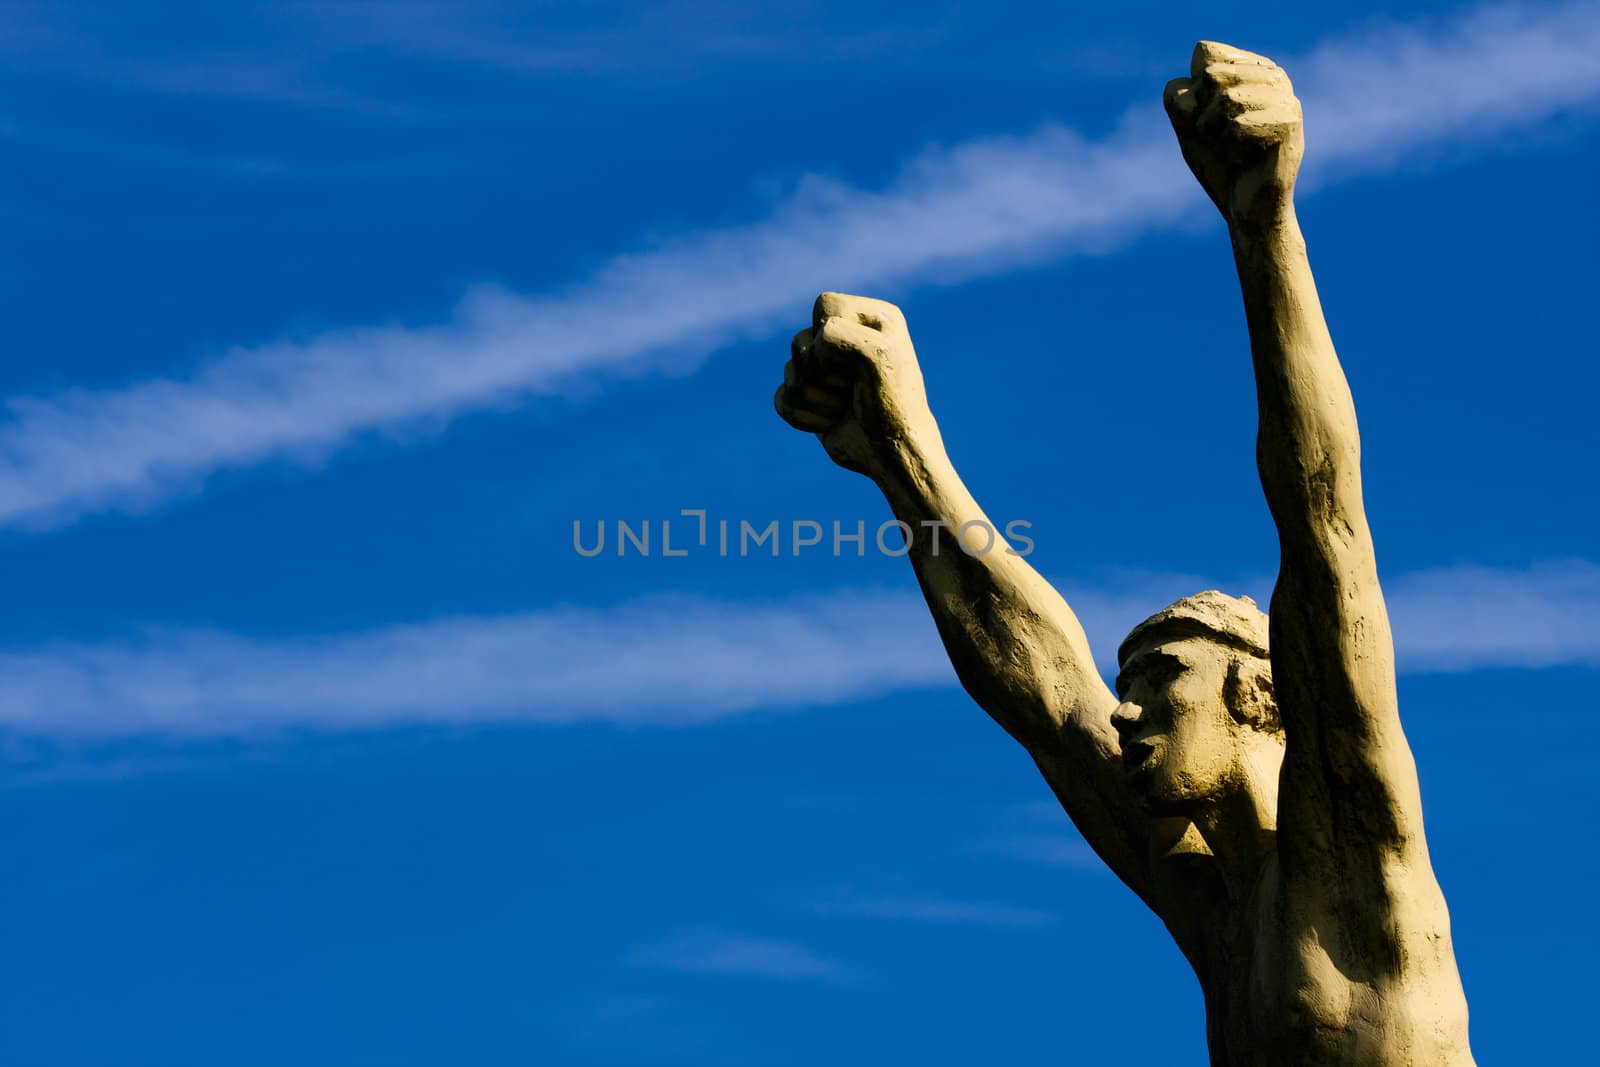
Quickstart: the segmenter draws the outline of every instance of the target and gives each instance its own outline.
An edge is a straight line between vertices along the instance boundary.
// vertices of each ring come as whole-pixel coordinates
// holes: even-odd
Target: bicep
[[[1287,547],[1270,609],[1270,643],[1274,685],[1286,739],[1285,763],[1280,783],[1281,830],[1304,830],[1331,849],[1378,844],[1400,848],[1421,837],[1419,793],[1414,762],[1400,724],[1390,628],[1364,521],[1324,537],[1326,551],[1295,557]]]
[[[1099,692],[1084,700],[1072,711],[1054,743],[1029,749],[1030,754],[1060,803],[1091,848],[1123,882],[1155,910],[1150,867],[1151,823],[1122,773],[1120,747],[1109,717],[1117,698],[1101,683]]]
[[[1279,537],[1281,564],[1269,618],[1274,687],[1287,739],[1280,789],[1280,813],[1288,815],[1290,827],[1318,828],[1330,842],[1404,842],[1421,828],[1415,770],[1399,721],[1392,638],[1363,501],[1359,436],[1349,392],[1331,347],[1300,352],[1294,365],[1280,368],[1282,388],[1264,388],[1258,456],[1263,486]]]

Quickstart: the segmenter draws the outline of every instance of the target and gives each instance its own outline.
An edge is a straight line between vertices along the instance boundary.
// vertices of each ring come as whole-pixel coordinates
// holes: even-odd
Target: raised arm
[[[1149,901],[1147,824],[1120,773],[1120,753],[1109,715],[1118,703],[1096,671],[1082,626],[1061,596],[1026,561],[987,518],[955,472],[927,403],[920,370],[900,309],[881,301],[830,293],[818,297],[812,328],[797,334],[776,402],[779,413],[794,427],[816,433],[836,463],[872,478],[884,493],[896,517],[912,531],[908,553],[950,659],[967,692],[1028,751],[1087,840],[1123,880]]]
[[[1195,50],[1190,76],[1167,86],[1166,103],[1187,161],[1228,222],[1243,295],[1259,396],[1258,464],[1266,498],[1280,536],[1281,564],[1270,612],[1271,660],[1288,749],[1280,789],[1280,843],[1290,853],[1301,847],[1341,852],[1378,845],[1382,859],[1405,859],[1408,848],[1423,848],[1416,769],[1399,724],[1390,631],[1362,499],[1359,440],[1352,398],[1323,317],[1294,208],[1292,190],[1303,150],[1300,107],[1284,72],[1264,57],[1204,41]]]

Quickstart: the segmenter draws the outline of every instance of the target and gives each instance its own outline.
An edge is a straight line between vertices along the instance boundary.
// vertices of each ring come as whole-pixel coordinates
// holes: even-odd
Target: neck
[[[1240,780],[1220,796],[1194,813],[1193,822],[1219,864],[1232,894],[1237,896],[1275,849],[1277,783],[1281,752],[1271,759],[1268,754],[1247,751]]]

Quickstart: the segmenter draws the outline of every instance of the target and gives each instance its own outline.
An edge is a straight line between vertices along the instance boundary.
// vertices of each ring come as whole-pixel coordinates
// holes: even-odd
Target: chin
[[[1140,798],[1145,815],[1157,818],[1178,817],[1190,817],[1203,798],[1194,796],[1187,790],[1161,776],[1152,768],[1143,768],[1133,773],[1131,783]]]

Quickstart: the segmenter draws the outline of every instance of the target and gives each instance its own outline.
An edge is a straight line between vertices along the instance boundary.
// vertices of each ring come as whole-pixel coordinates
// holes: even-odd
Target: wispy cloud
[[[693,974],[780,979],[800,979],[838,981],[848,977],[848,971],[838,964],[821,957],[802,945],[778,939],[712,931],[695,931],[639,948],[631,959],[636,966]]]
[[[1041,830],[1029,833],[1015,833],[984,840],[981,851],[991,854],[999,854],[1031,864],[1062,869],[1099,871],[1104,869],[1104,862],[1097,856],[1089,845],[1066,829]]]
[[[1384,578],[1384,593],[1394,636],[1398,670],[1407,674],[1450,673],[1494,668],[1536,669],[1563,666],[1600,666],[1600,564],[1582,559],[1547,560],[1524,567],[1499,568],[1465,564],[1419,570]],[[1116,645],[1132,626],[1166,603],[1204,588],[1220,588],[1237,595],[1252,595],[1266,611],[1272,591],[1272,577],[1258,574],[1226,582],[1195,575],[1123,570],[1110,572],[1094,583],[1067,581],[1057,583],[1083,622],[1104,673],[1114,672]]]
[[[1036,928],[1053,924],[1058,917],[1044,910],[998,903],[971,901],[935,896],[905,895],[868,895],[852,893],[840,893],[821,897],[813,902],[812,909],[823,914],[941,925],[967,925],[1000,928]]]
[[[139,736],[194,738],[247,735],[285,729],[344,731],[406,724],[607,722],[666,725],[697,723],[760,709],[823,705],[956,684],[920,598],[913,593],[844,592],[765,605],[689,598],[651,600],[606,611],[565,608],[507,616],[452,618],[362,632],[284,639],[253,638],[213,631],[167,630],[98,643],[59,643],[0,654],[0,728],[13,734],[71,740]],[[1600,664],[1600,566],[1584,560],[1513,570],[1461,567],[1405,574],[1387,584],[1401,670],[1416,672]],[[1107,670],[1117,642],[1135,622],[1177,596],[1214,584],[1180,576],[1134,575],[1099,588],[1069,582],[1066,593],[1082,609],[1091,641]]]
[[[988,857],[1063,870],[1105,872],[1104,863],[1071,824],[1063,819],[1061,806],[1052,798],[1007,806],[1001,814],[986,824],[981,832],[970,839],[967,851]]]
[[[616,257],[591,277],[557,291],[532,296],[476,291],[441,325],[357,327],[225,352],[187,374],[136,381],[121,387],[9,399],[0,433],[0,525],[46,526],[106,507],[135,507],[194,487],[213,471],[277,459],[316,460],[365,433],[426,425],[585,382],[642,373],[667,349],[700,355],[805,316],[807,296],[823,288],[892,291],[923,283],[944,284],[1063,255],[1114,251],[1142,233],[1179,223],[1202,203],[1154,103],[1135,108],[1113,133],[1094,141],[1053,125],[1026,136],[978,140],[922,154],[881,191],[861,190],[821,176],[807,176],[767,217],[742,226],[692,233],[650,249]],[[1398,26],[1324,44],[1294,68],[1309,118],[1312,180],[1381,170],[1442,144],[1475,145],[1600,97],[1600,8],[1579,4],[1549,9],[1493,8],[1422,30]]]
[[[860,26],[839,33],[828,15],[808,4],[656,3],[591,6],[590,11],[550,11],[494,0],[452,4],[444,18],[437,3],[404,0],[333,4],[321,1],[291,8],[327,47],[338,50],[379,48],[397,54],[468,64],[518,74],[637,75],[667,69],[687,71],[710,61],[811,62],[903,52],[936,41],[945,31],[923,11],[903,25]],[[580,24],[572,24],[574,13],[583,17]]]
[[[69,11],[66,5],[21,3],[7,10],[0,40],[0,56],[6,57],[10,74],[63,74],[75,80],[153,93],[261,102],[295,107],[332,108],[391,113],[398,108],[356,95],[319,78],[306,41],[287,41],[267,23],[247,18],[240,38],[230,45],[202,46],[171,34],[172,12],[153,12],[149,36],[127,32],[139,24],[139,10],[115,12],[107,25],[95,25],[106,12]],[[125,41],[130,37],[152,42],[144,52],[130,52]]]
[[[569,609],[484,618],[452,618],[348,634],[275,640],[248,638],[216,631],[166,630],[99,644],[61,644],[0,656],[0,725],[26,733],[70,736],[159,735],[203,736],[299,727],[340,730],[409,723],[590,721],[692,723],[756,708],[822,704],[949,682],[932,625],[907,595],[846,594],[767,606],[664,598],[609,611]]]
[[[1586,2],[1553,7],[1512,3],[1473,9],[1447,23],[1382,21],[1357,34],[1324,43],[1290,69],[1305,104],[1308,127],[1308,162],[1320,178],[1401,163],[1450,139],[1484,140],[1549,115],[1553,109],[1591,101],[1600,93],[1600,64],[1593,59],[1600,40],[1600,9]]]
[[[514,78],[561,77],[637,78],[698,71],[708,63],[810,64],[904,53],[928,46],[945,35],[947,28],[920,11],[915,19],[831,33],[830,16],[808,5],[659,2],[560,7],[493,0],[317,0],[238,8],[217,21],[200,20],[174,35],[171,11],[103,11],[13,0],[1,19],[0,49],[14,73],[56,76],[146,93],[364,113],[402,118],[428,114],[400,102],[400,91],[381,92],[368,81],[358,92],[345,67],[378,58],[392,87],[405,85],[407,73],[446,63]]]
[[[1467,565],[1421,571],[1404,575],[1385,586],[1403,667],[1414,672],[1453,672],[1495,667],[1529,668],[1600,664],[1600,566],[1586,560],[1544,562],[1523,570],[1504,570]]]

